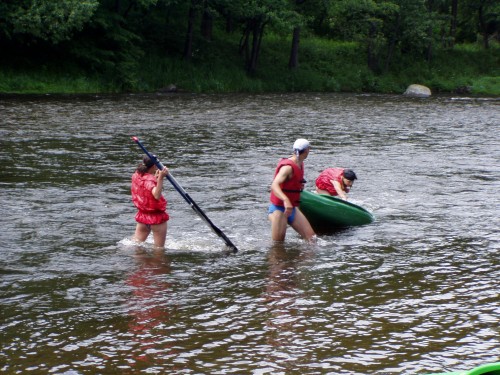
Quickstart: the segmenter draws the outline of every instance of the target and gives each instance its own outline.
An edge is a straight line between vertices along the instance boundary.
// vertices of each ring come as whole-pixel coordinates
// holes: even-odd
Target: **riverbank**
[[[249,76],[243,68],[243,58],[234,52],[237,48],[228,49],[226,44],[211,44],[197,50],[191,62],[184,61],[178,56],[164,56],[156,51],[148,51],[125,78],[119,74],[120,66],[101,71],[89,71],[75,62],[46,58],[39,64],[25,57],[20,65],[14,58],[0,64],[0,94],[39,94],[54,93],[67,94],[176,91],[202,93],[220,93],[243,92],[253,93],[276,92],[348,92],[403,93],[408,85],[415,83],[427,86],[435,93],[455,93],[473,95],[500,96],[500,46],[494,45],[488,51],[477,45],[458,45],[453,49],[436,50],[430,63],[419,61],[410,56],[400,56],[383,72],[376,74],[369,69],[366,63],[365,50],[355,43],[327,41],[318,38],[301,41],[298,69],[288,69],[288,43],[280,39],[270,37],[264,42],[256,75]]]

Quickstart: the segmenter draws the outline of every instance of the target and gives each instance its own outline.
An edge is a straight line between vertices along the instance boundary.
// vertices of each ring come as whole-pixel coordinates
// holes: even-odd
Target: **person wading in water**
[[[305,182],[304,177],[304,161],[308,156],[310,149],[310,143],[305,139],[297,139],[293,146],[293,150],[294,154],[288,158],[284,158],[280,160],[276,168],[274,178],[271,185],[270,204],[268,211],[268,217],[271,223],[271,233],[273,241],[284,241],[288,224],[306,240],[311,241],[315,239],[315,233],[307,219],[298,207],[300,203],[300,192],[303,190]]]
[[[152,231],[155,248],[164,248],[166,240],[168,215],[166,211],[167,205],[167,200],[162,196],[163,182],[169,171],[166,166],[160,171],[148,156],[145,156],[142,163],[140,163],[132,177],[131,194],[132,192],[132,200],[138,211],[135,217],[137,223],[135,233],[133,239],[139,242],[144,242]]]

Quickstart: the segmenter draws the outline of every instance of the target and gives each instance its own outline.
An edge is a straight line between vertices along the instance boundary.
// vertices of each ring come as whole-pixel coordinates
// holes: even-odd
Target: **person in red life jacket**
[[[155,247],[163,248],[165,244],[167,231],[167,223],[169,216],[166,210],[167,202],[162,193],[164,178],[168,175],[169,171],[166,166],[160,171],[148,156],[145,156],[142,163],[140,163],[132,177],[131,194],[132,192],[132,200],[138,211],[135,217],[137,223],[134,238],[135,241],[144,242],[152,231],[154,243]]]
[[[273,241],[284,241],[288,224],[305,239],[309,241],[314,239],[315,233],[307,219],[298,207],[300,203],[300,192],[303,190],[305,182],[304,177],[304,161],[308,156],[310,149],[310,143],[305,139],[297,139],[293,146],[293,150],[294,154],[288,158],[284,158],[280,160],[275,171],[274,179],[271,185],[270,204],[268,211],[269,217],[271,224],[271,233]]]
[[[334,196],[339,196],[342,200],[347,200],[347,194],[352,187],[353,183],[357,178],[356,174],[351,169],[335,168],[329,168],[320,173],[320,174],[316,180],[316,190],[318,194],[328,194]]]

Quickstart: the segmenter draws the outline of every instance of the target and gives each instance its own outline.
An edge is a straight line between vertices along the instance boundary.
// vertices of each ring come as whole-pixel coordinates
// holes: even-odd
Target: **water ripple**
[[[186,95],[167,96],[127,95],[122,96],[1,98],[0,196],[2,200],[0,270],[1,323],[0,371],[8,373],[48,373],[73,375],[86,373],[257,374],[319,373],[324,374],[414,374],[469,369],[500,358],[499,339],[498,194],[500,172],[498,138],[492,130],[498,123],[498,101],[436,97],[429,100],[412,100],[398,96],[323,94],[263,95]],[[350,166],[359,174],[350,199],[376,213],[376,223],[320,236],[317,245],[306,244],[290,230],[283,246],[270,242],[266,210],[270,183],[277,160],[290,154],[290,144],[298,137],[308,138],[314,147],[306,163],[307,190],[313,190],[314,177],[327,166]],[[191,196],[241,250],[236,256],[228,256],[221,241],[170,186],[165,186],[170,215],[166,253],[156,253],[149,238],[143,245],[132,242],[134,208],[130,200],[130,177],[142,154],[129,138],[138,135],[166,164]]]

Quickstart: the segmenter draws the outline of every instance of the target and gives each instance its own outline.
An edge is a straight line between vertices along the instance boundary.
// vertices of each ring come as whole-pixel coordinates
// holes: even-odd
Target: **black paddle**
[[[185,190],[180,186],[170,172],[166,177],[169,181],[191,207],[210,227],[213,231],[215,233],[224,240],[227,246],[232,249],[233,253],[236,253],[238,250],[234,244],[230,240],[219,228],[212,223],[212,222]],[[154,162],[158,169],[162,170],[164,166],[158,159],[157,157],[148,152],[148,151],[142,144],[137,137],[131,137],[150,159]]]

